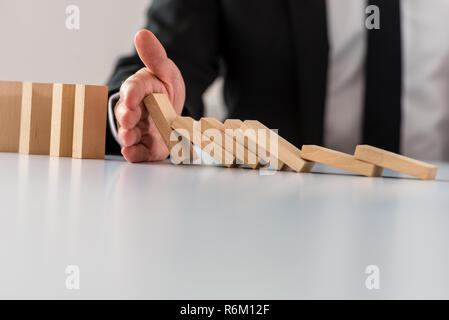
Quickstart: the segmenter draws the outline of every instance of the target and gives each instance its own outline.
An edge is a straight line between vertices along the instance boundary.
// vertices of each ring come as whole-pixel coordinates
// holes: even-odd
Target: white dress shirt
[[[401,153],[416,158],[426,160],[449,160],[449,0],[402,0],[401,5],[403,60],[403,86],[401,136]],[[364,69],[366,46],[365,10],[367,3],[363,0],[327,0],[328,12],[329,39],[331,48],[325,119],[324,144],[328,147],[353,154],[355,146],[361,141],[364,89]],[[382,27],[382,12],[380,12],[380,27]]]

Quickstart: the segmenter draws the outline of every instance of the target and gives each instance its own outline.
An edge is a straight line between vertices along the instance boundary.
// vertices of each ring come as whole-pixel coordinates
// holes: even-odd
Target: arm
[[[186,96],[181,103],[179,111],[194,117],[202,117],[203,111],[202,94],[218,75],[219,45],[219,12],[217,0],[155,0],[148,13],[148,20],[147,29],[152,30],[164,47],[168,57],[179,69],[185,82],[184,92],[177,95]],[[148,90],[148,83],[144,84],[141,77],[137,77],[137,84],[135,74],[145,74],[142,69],[145,65],[140,58],[147,52],[154,51],[154,43],[150,42],[141,46],[134,55],[120,59],[108,84],[110,88],[110,94],[121,91],[121,99],[116,106],[116,115],[119,104],[123,102],[124,88],[129,88],[130,79],[135,85],[145,86]],[[158,152],[158,157],[150,156],[137,159],[131,159],[124,154],[125,158],[131,161],[160,160],[161,157],[168,155],[168,151],[164,152]],[[140,141],[124,141],[119,129],[119,141],[126,149],[131,142],[138,146]],[[164,87],[169,87],[174,84],[169,80],[164,82]],[[120,128],[120,119],[116,118]],[[145,94],[153,92],[154,88]],[[151,133],[158,135],[158,131]],[[157,149],[166,147],[161,145]],[[144,68],[150,70],[148,65]],[[140,113],[145,116],[145,111]],[[157,74],[155,78],[161,78]],[[136,37],[136,48],[138,43]],[[149,66],[152,61],[148,61]]]

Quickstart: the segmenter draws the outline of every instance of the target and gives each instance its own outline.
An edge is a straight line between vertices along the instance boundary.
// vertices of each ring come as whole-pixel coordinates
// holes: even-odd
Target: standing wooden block
[[[353,156],[348,154],[337,151],[314,145],[304,145],[302,148],[301,156],[305,159],[330,166],[362,175],[367,176],[377,177],[382,175],[383,169],[373,164],[358,160]]]
[[[53,87],[52,113],[51,128],[50,153],[51,156],[60,157],[72,157],[73,132],[74,116],[75,92],[76,85],[70,84],[54,84]]]
[[[0,81],[0,152],[19,152],[20,130],[21,112],[22,90],[22,83],[18,82]]]
[[[230,153],[220,145],[214,141],[211,141],[207,136],[203,135],[201,131],[197,129],[201,126],[194,120],[190,117],[184,117],[178,116],[172,123],[172,129],[192,143],[199,146],[208,153],[215,159],[227,167],[232,167],[234,163],[227,163],[226,159],[233,159],[233,155]],[[219,154],[215,154],[215,150],[220,150]]]
[[[368,145],[357,145],[355,153],[355,158],[374,164],[378,166],[419,178],[425,180],[431,180],[435,179],[438,168],[435,166],[410,158]]]
[[[108,90],[107,86],[76,85],[75,94],[73,141],[72,152],[72,157],[86,159],[104,159],[105,151],[106,127],[106,122],[108,95]]]
[[[170,141],[170,136],[172,132],[171,125],[178,115],[177,115],[175,110],[166,94],[150,94],[144,99],[144,103],[159,132],[161,135],[169,151],[171,150],[171,147],[177,142]]]
[[[39,83],[23,82],[22,98],[20,140],[19,152],[25,154],[37,154],[48,155],[50,150],[51,113],[52,105],[52,93],[53,85],[48,83]]]

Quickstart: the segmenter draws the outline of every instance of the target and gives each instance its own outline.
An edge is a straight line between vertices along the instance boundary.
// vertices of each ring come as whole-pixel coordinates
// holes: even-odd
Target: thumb
[[[148,30],[140,30],[135,37],[135,47],[140,58],[147,68],[157,76],[161,81],[168,83],[178,76],[179,71],[172,61],[167,56],[165,49],[153,33]]]

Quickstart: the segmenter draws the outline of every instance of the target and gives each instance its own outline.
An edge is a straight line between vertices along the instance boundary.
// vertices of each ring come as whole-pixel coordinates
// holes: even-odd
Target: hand
[[[181,73],[173,61],[168,58],[165,50],[154,34],[147,30],[140,30],[135,37],[135,45],[139,56],[145,66],[127,79],[120,88],[120,99],[115,106],[114,111],[118,126],[118,139],[122,147],[121,151],[126,160],[130,162],[156,161],[167,159],[169,151],[144,105],[143,101],[145,97],[151,93],[166,93],[179,116],[185,103],[185,85]]]

